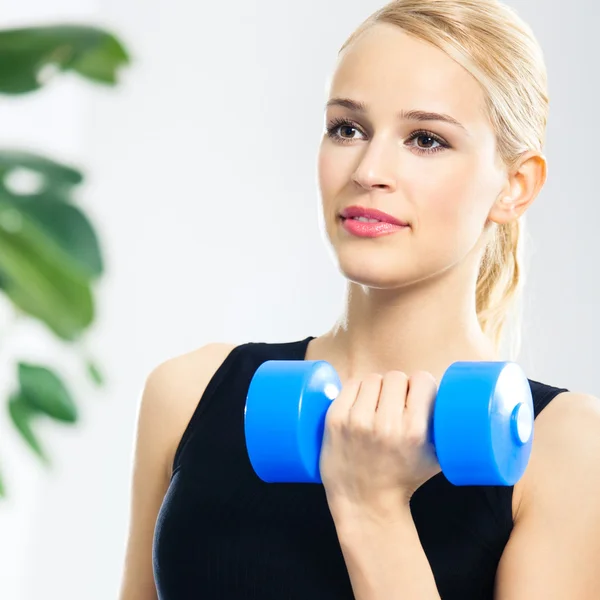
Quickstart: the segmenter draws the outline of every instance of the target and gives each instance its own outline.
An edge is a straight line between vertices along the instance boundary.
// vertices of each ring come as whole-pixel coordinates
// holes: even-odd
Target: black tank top
[[[174,459],[173,474],[156,522],[153,551],[154,576],[160,600],[349,600],[354,598],[350,582],[322,484],[266,484],[255,475],[247,455],[244,432],[244,407],[249,384],[257,368],[266,360],[303,360],[312,336],[300,341],[285,343],[245,343],[233,349],[211,379],[182,437]],[[421,542],[430,563],[442,600],[492,599],[496,569],[512,528],[512,487],[494,486],[453,486],[440,472],[419,488],[411,499],[411,510]],[[560,392],[567,391],[530,380],[536,415]]]

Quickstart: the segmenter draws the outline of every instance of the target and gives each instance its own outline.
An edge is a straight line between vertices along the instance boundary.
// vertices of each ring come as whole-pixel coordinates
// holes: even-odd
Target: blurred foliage
[[[75,348],[95,321],[94,285],[103,274],[104,268],[101,246],[92,222],[74,202],[74,193],[83,180],[83,173],[72,166],[61,164],[44,155],[18,149],[0,149],[0,294],[4,294],[18,316],[34,319],[43,324],[59,342],[70,344]],[[0,95],[29,94],[45,86],[54,78],[69,71],[89,81],[110,85],[117,84],[117,69],[129,63],[128,54],[119,40],[107,31],[87,26],[58,25],[15,29],[0,31]],[[59,374],[47,366],[15,359],[17,386],[9,395],[7,406],[11,421],[30,449],[48,466],[51,462],[34,429],[36,419],[45,418],[64,424],[77,424],[78,410],[68,386]],[[88,355],[82,357],[86,374],[94,384],[103,385],[101,370]],[[0,474],[0,496],[6,496],[6,487]]]

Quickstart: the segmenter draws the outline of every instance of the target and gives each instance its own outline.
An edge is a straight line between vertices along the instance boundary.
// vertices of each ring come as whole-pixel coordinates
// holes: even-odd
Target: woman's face
[[[485,114],[483,92],[474,78],[440,49],[409,36],[396,26],[380,23],[366,32],[341,54],[331,82],[328,99],[345,98],[366,105],[364,112],[334,104],[326,107],[324,135],[318,152],[318,175],[325,230],[341,271],[349,280],[376,288],[394,288],[431,277],[474,255],[492,206],[501,193],[506,182],[506,171],[497,157],[494,132]],[[391,234],[375,237],[357,237],[345,229],[340,212],[353,205],[381,210],[410,225]],[[397,116],[402,111],[422,111],[450,116],[461,125],[428,118],[418,121]]]

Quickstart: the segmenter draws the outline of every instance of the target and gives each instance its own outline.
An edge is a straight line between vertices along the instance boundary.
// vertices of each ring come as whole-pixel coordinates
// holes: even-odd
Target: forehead
[[[450,114],[470,130],[475,129],[486,121],[483,90],[473,76],[444,52],[431,44],[409,35],[395,25],[383,23],[371,27],[340,54],[330,84],[329,95],[349,97],[363,101],[383,116],[388,111],[419,109]]]

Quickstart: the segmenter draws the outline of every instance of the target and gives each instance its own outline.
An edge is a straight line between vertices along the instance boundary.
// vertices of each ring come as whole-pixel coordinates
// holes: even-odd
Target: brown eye
[[[344,132],[344,129],[347,133],[350,130],[356,131],[356,129],[354,127],[350,126],[342,126],[341,128],[340,126],[340,131],[343,132]],[[345,137],[345,135],[342,135],[342,137]],[[350,133],[349,135],[351,135]]]
[[[431,132],[425,131],[418,131],[413,133],[407,141],[409,143],[415,140],[421,140],[423,143],[418,142],[417,144],[408,144],[419,153],[424,154],[432,154],[441,151],[450,147],[443,139]],[[437,143],[437,147],[433,145]]]
[[[327,129],[327,135],[336,141],[343,143],[351,142],[358,139],[357,137],[353,137],[353,132],[358,132],[359,130],[356,124],[346,119],[335,118],[329,123]]]
[[[432,137],[427,135],[421,135],[414,139],[417,139],[426,140],[426,141],[424,145],[426,148],[431,148],[431,145],[438,142]]]

